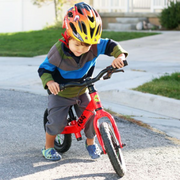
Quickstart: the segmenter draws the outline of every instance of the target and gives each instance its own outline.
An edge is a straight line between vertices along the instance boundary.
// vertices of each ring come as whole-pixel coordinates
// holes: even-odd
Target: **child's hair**
[[[69,45],[68,44],[70,39],[72,39],[77,40],[67,34],[66,30],[63,35],[63,32],[62,35],[64,37],[65,41],[61,39],[58,40],[62,42],[66,45],[69,49]],[[88,47],[92,45],[84,42],[78,41],[80,42],[82,46],[85,46]]]
[[[86,43],[79,41],[78,42],[80,42],[81,45],[84,46],[88,47],[92,45],[87,43]],[[77,41],[77,40],[70,36],[69,37],[68,41],[72,39],[76,40]]]

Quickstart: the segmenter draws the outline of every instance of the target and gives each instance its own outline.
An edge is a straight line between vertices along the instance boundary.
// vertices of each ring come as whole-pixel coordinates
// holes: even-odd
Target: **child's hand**
[[[122,68],[124,65],[123,60],[125,60],[125,55],[124,54],[120,54],[117,58],[113,60],[112,65],[114,68]]]
[[[47,84],[48,88],[52,94],[57,95],[60,90],[59,84],[53,81],[51,81],[47,82]]]

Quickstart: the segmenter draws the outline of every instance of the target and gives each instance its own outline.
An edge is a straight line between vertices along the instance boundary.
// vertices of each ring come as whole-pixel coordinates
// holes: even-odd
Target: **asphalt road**
[[[0,162],[0,180],[81,180],[114,180],[118,179],[111,165],[107,155],[103,155],[100,159],[94,161],[90,159],[85,149],[84,142],[85,138],[83,134],[83,141],[77,142],[74,138],[71,149],[62,155],[63,159],[58,162],[49,162],[42,157],[41,152],[45,140],[43,126],[43,113],[46,107],[48,97],[24,92],[5,90],[0,90]],[[118,118],[116,118],[118,127],[122,137],[122,141],[128,145],[123,150],[123,152],[127,168],[127,174],[121,179],[126,180],[180,180],[180,175],[179,169],[180,165],[180,146],[178,140],[174,139],[169,139],[166,135],[159,133]]]

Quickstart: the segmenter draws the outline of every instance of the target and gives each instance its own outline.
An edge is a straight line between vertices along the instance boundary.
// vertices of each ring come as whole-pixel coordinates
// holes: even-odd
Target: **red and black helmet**
[[[71,8],[70,8],[64,18],[63,27],[64,28],[66,28],[66,31],[68,35],[79,41],[89,44],[98,44],[102,33],[102,21],[100,15],[98,14],[96,10],[95,10],[89,5],[83,2],[73,5],[75,6]]]

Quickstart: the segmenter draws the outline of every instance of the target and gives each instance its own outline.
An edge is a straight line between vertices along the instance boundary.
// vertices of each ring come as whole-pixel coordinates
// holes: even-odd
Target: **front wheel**
[[[54,147],[59,153],[63,153],[69,150],[69,149],[71,145],[72,139],[72,135],[70,134],[58,134],[55,139],[54,143]],[[44,113],[44,123],[43,121],[44,127],[45,132],[46,130],[45,126],[48,121],[47,117],[48,115],[48,110],[46,109]]]
[[[103,122],[100,126],[100,131],[104,144],[106,152],[107,153],[113,167],[115,171],[118,175],[119,177],[123,177],[125,175],[126,169],[126,168],[124,160],[123,155],[119,146],[118,139],[117,141],[116,137],[113,132],[111,127],[105,122]]]

